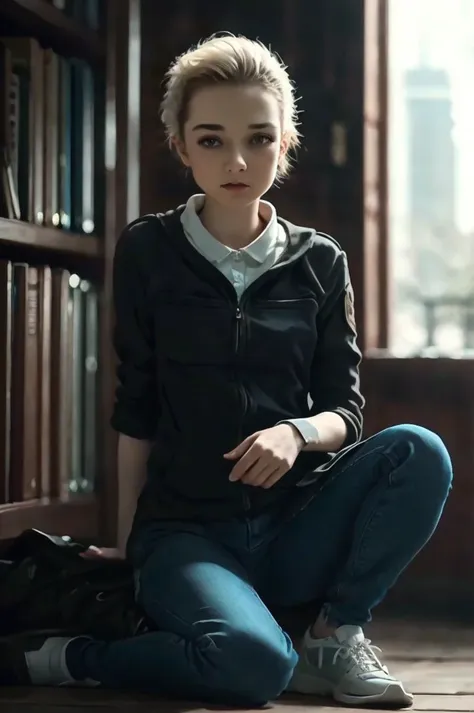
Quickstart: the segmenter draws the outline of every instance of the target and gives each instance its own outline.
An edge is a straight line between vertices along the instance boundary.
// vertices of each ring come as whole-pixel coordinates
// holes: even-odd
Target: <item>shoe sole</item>
[[[410,708],[413,703],[413,696],[406,692],[402,684],[398,682],[388,684],[384,691],[379,694],[374,695],[356,696],[344,693],[333,687],[330,683],[320,680],[315,680],[314,676],[300,674],[294,676],[288,691],[298,693],[309,695],[330,696],[337,702],[352,706],[370,707],[374,706],[393,709]]]
[[[384,707],[394,709],[407,708],[413,706],[413,696],[405,691],[404,686],[400,683],[393,683],[388,685],[386,689],[380,694],[368,696],[354,696],[349,694],[345,694],[336,690],[333,695],[335,700],[342,703],[353,706],[371,706],[376,704],[379,707]]]

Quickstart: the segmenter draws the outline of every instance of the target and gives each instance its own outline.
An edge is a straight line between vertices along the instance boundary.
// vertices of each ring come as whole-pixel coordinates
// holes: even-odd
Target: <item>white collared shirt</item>
[[[282,226],[278,223],[275,208],[268,202],[260,200],[260,213],[267,222],[265,229],[251,244],[239,250],[235,250],[223,244],[213,237],[202,223],[198,214],[204,204],[205,195],[197,194],[190,197],[181,216],[181,221],[185,234],[193,246],[207,259],[218,268],[234,287],[239,300],[247,287],[261,275],[269,269],[279,260],[287,245],[287,236]]]

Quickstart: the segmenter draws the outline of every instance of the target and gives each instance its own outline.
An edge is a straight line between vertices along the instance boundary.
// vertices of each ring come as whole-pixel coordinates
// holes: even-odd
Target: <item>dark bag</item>
[[[42,630],[67,635],[87,634],[100,640],[114,640],[143,634],[151,628],[141,608],[136,604],[133,570],[127,562],[104,561],[90,561],[78,556],[88,548],[68,537],[52,536],[34,529],[25,531],[1,552],[0,573],[0,635],[5,636],[22,632]]]

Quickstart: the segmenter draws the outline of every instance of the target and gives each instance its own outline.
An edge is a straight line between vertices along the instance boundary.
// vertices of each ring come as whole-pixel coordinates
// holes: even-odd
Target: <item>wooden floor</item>
[[[366,629],[366,635],[385,650],[384,660],[389,664],[391,672],[397,675],[415,695],[414,711],[461,712],[474,710],[474,629],[427,625],[411,625],[392,622],[381,624],[374,624]],[[166,701],[142,695],[133,695],[102,690],[64,689],[24,689],[0,689],[0,713],[136,713],[202,713],[207,709],[191,704]],[[337,713],[330,701],[305,697],[286,696],[271,706],[275,713],[304,713],[310,708],[317,707],[320,713]]]

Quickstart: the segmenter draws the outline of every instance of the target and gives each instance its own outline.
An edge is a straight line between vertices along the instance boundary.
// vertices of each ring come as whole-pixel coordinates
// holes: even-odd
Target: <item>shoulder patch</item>
[[[356,333],[355,307],[354,302],[354,293],[353,288],[351,282],[347,282],[345,289],[345,314],[347,323],[350,328]]]

